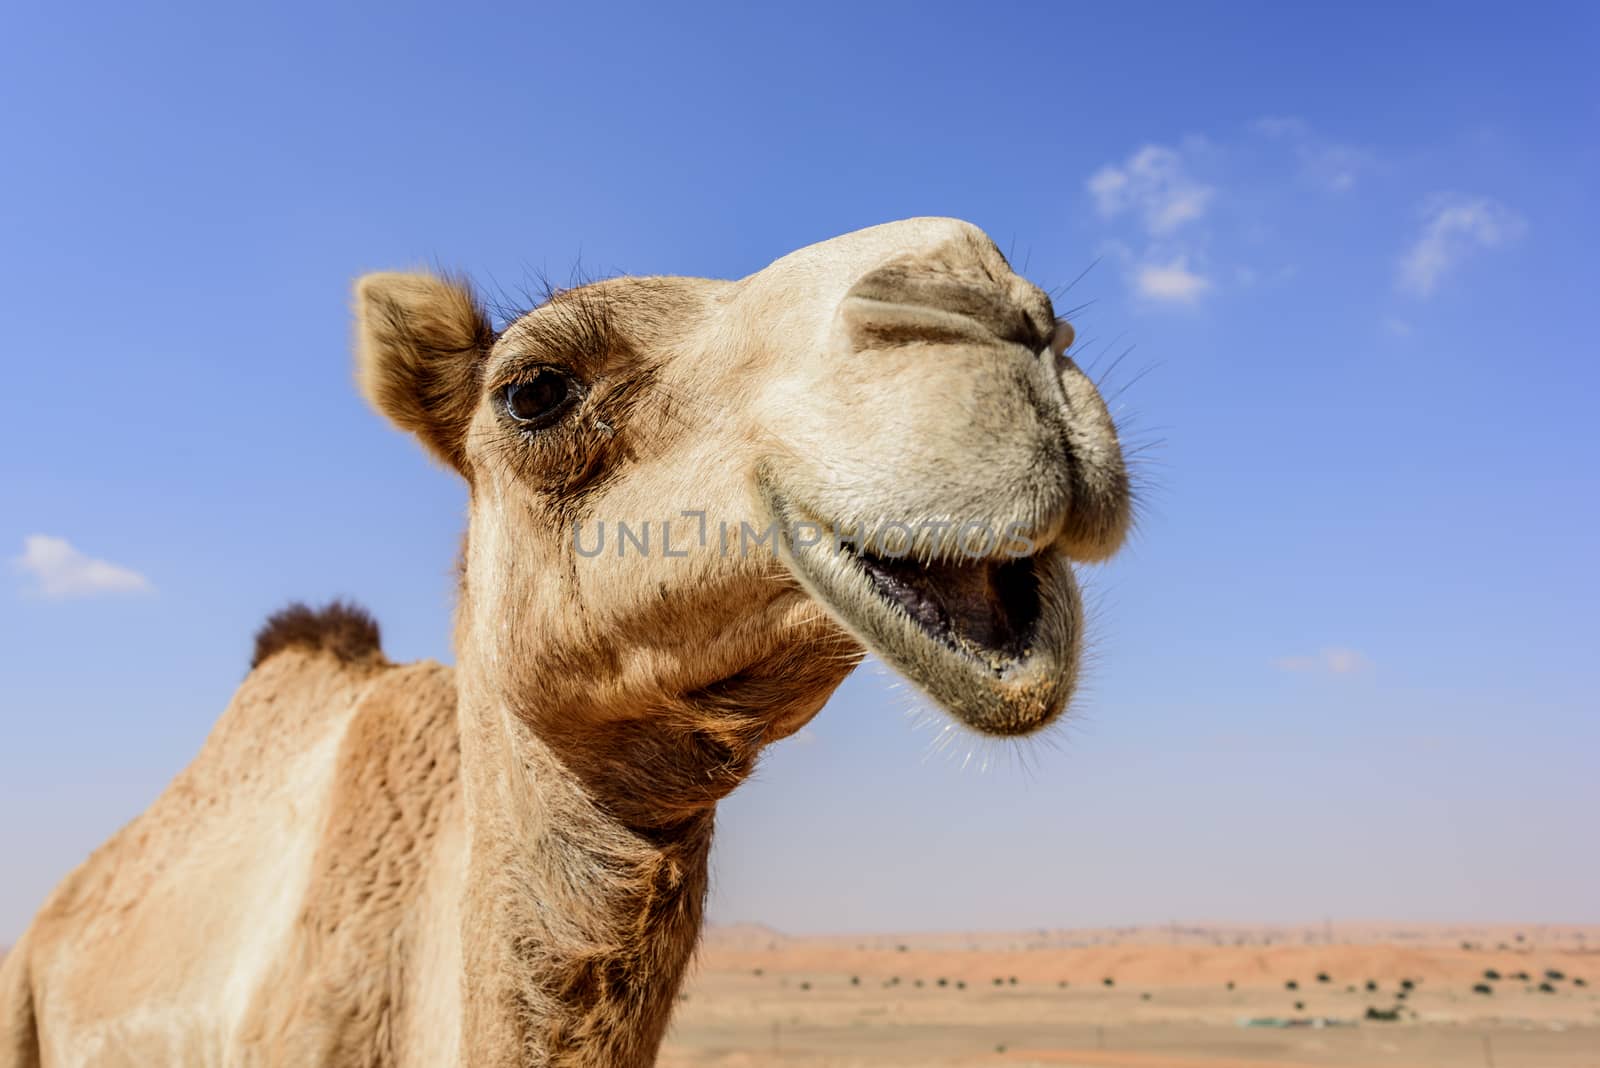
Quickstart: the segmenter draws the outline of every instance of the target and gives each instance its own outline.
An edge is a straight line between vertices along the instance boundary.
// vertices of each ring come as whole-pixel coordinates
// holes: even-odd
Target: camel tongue
[[[1038,614],[1037,588],[1030,561],[971,560],[927,563],[911,559],[893,559],[863,555],[860,559],[882,595],[899,605],[929,632],[948,641],[957,642],[978,651],[1017,655],[1023,651]]]

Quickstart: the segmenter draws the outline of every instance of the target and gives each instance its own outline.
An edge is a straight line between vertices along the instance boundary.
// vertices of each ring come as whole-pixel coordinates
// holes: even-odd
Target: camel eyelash
[[[512,357],[513,365],[509,377],[526,370],[552,364],[563,367],[580,379],[584,377],[583,371],[597,365],[622,346],[621,333],[616,329],[610,301],[601,294],[586,287],[550,292],[541,304],[514,316],[501,337],[511,341],[522,354]]]

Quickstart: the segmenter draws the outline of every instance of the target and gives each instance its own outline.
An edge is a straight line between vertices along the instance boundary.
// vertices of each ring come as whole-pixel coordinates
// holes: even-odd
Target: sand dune
[[[1600,927],[1345,924],[1286,927],[1193,925],[1095,930],[793,937],[754,924],[709,930],[694,975],[685,993],[661,1064],[668,1066],[1064,1064],[1162,1068],[1229,1068],[1236,1065],[1325,1066],[1600,1065],[1600,999],[1589,981],[1600,980]],[[1282,1028],[1240,1026],[1252,1017],[1321,1021],[1330,1026]],[[1368,1008],[1396,1012],[1394,1021],[1366,1020]]]
[[[999,976],[1035,983],[1099,984],[1105,977],[1146,986],[1220,985],[1230,981],[1242,986],[1277,985],[1292,979],[1311,986],[1320,972],[1335,986],[1370,980],[1392,983],[1405,979],[1472,984],[1489,969],[1508,975],[1525,971],[1540,978],[1546,969],[1579,974],[1600,956],[1600,928],[1570,927],[1420,928],[1389,925],[1283,928],[1199,927],[966,934],[924,934],[795,938],[753,924],[708,931],[699,959],[706,970],[739,971],[763,967],[790,973],[814,972],[888,976],[905,973],[911,960],[922,974],[983,981]]]

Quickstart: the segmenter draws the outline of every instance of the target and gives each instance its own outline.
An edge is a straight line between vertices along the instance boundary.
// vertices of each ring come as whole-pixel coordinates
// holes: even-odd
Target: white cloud
[[[1443,276],[1474,250],[1496,248],[1519,239],[1526,230],[1526,223],[1514,211],[1489,197],[1440,194],[1429,198],[1423,207],[1424,222],[1421,234],[1400,261],[1397,287],[1403,291],[1419,297],[1432,295]]]
[[[1292,265],[1274,269],[1264,257],[1283,260],[1274,212],[1282,213],[1283,191],[1293,188],[1302,202],[1308,187],[1333,195],[1350,191],[1376,164],[1370,152],[1321,137],[1303,118],[1263,117],[1217,141],[1197,134],[1173,144],[1146,143],[1122,160],[1105,164],[1088,176],[1084,187],[1100,217],[1115,231],[1128,286],[1140,298],[1157,303],[1195,305],[1219,292],[1282,283],[1295,273]],[[1257,263],[1242,263],[1235,257],[1246,248]]]
[[[1279,141],[1290,147],[1304,179],[1328,192],[1343,193],[1353,188],[1361,174],[1374,168],[1374,160],[1370,152],[1354,147],[1328,140],[1318,135],[1305,120],[1295,117],[1265,117],[1251,122],[1251,128],[1262,136]]]
[[[151,592],[154,586],[144,576],[130,569],[84,555],[63,538],[37,534],[26,536],[22,554],[13,559],[14,568],[34,578],[34,592],[43,597],[57,599],[116,594],[133,594]]]
[[[1364,655],[1353,649],[1329,646],[1310,656],[1290,656],[1277,659],[1274,664],[1281,670],[1293,672],[1311,672],[1341,675],[1355,674],[1366,670],[1371,664]]]
[[[1205,232],[1196,233],[1193,225],[1206,215],[1216,190],[1192,176],[1189,157],[1206,153],[1206,142],[1197,138],[1186,141],[1182,149],[1154,144],[1142,146],[1121,163],[1107,164],[1090,176],[1085,185],[1100,214],[1108,220],[1123,219],[1144,236],[1136,242],[1144,246],[1139,252],[1117,243],[1133,289],[1143,298],[1164,303],[1195,303],[1213,283],[1190,263],[1204,260]]]
[[[1182,155],[1172,148],[1151,144],[1141,148],[1120,165],[1108,164],[1090,176],[1087,186],[1101,214],[1110,219],[1129,212],[1137,215],[1146,231],[1155,236],[1166,235],[1204,215],[1215,191],[1189,175]]]
[[[1179,257],[1166,264],[1145,264],[1138,269],[1134,277],[1139,294],[1151,299],[1170,302],[1192,303],[1212,285],[1207,278],[1190,270],[1184,257]]]

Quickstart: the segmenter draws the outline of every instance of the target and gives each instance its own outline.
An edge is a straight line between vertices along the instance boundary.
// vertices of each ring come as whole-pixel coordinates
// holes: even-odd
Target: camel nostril
[[[1041,314],[1049,305],[1041,293],[1038,301],[1026,299],[1030,294],[1014,292],[1014,287],[943,270],[929,269],[916,264],[894,263],[866,273],[848,291],[843,307],[858,343],[870,347],[921,342],[973,341],[985,337],[1019,345],[1036,354],[1053,340],[1054,316]]]

